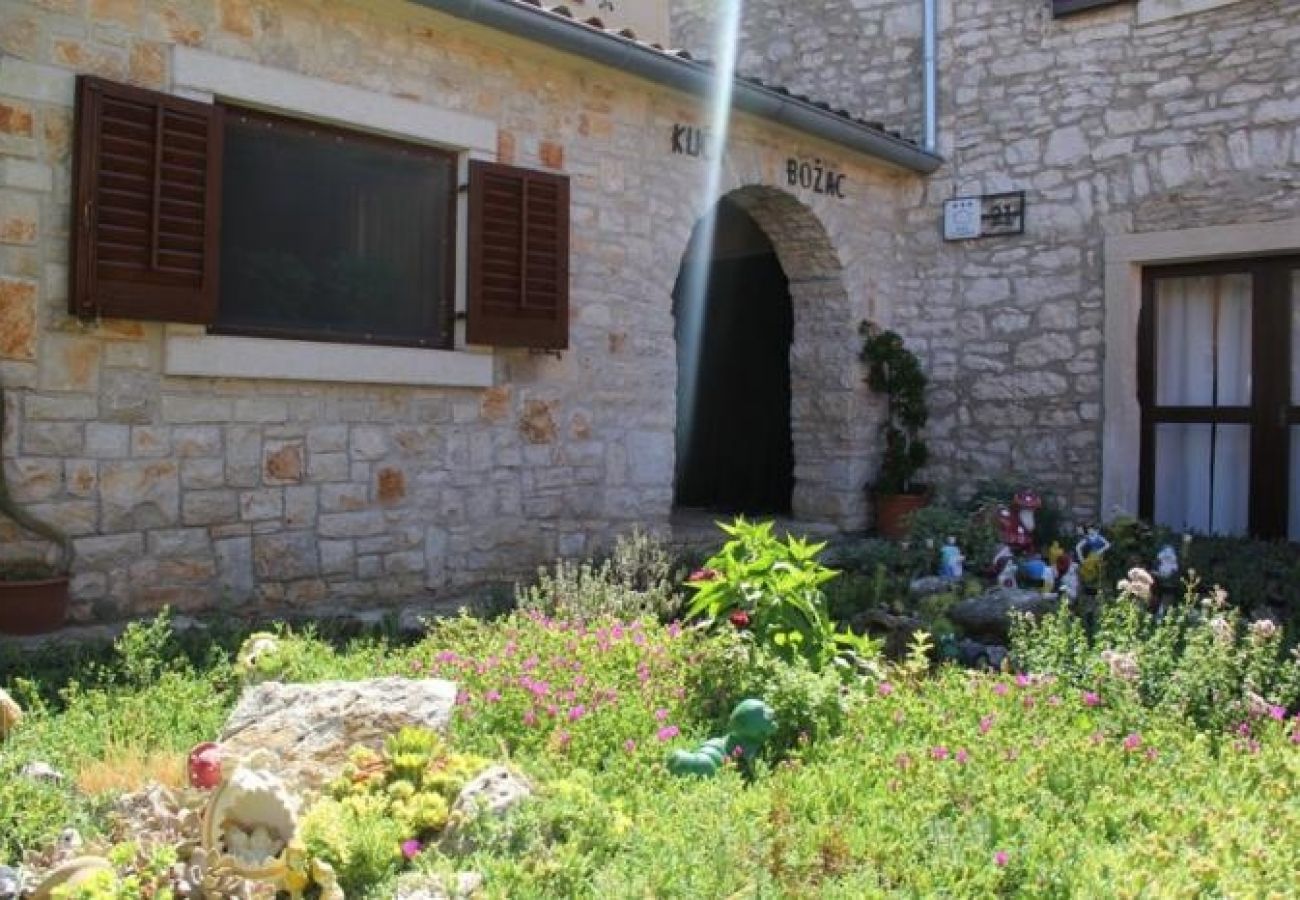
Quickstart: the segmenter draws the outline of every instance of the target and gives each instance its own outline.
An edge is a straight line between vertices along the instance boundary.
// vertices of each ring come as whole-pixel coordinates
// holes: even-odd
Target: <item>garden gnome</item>
[[[777,725],[774,712],[770,706],[761,700],[747,699],[737,705],[729,718],[729,733],[724,737],[710,739],[695,751],[676,750],[668,757],[667,766],[673,775],[685,775],[714,776],[720,769],[724,760],[729,758],[748,768],[764,742],[776,731]]]
[[[9,733],[16,729],[23,719],[23,713],[20,707],[4,689],[0,688],[0,740],[5,739]]]
[[[187,761],[187,772],[190,785],[201,790],[213,790],[222,782],[222,770],[221,766],[222,752],[219,744],[208,742],[197,745],[190,751]]]
[[[940,552],[940,566],[939,575],[944,578],[959,579],[963,577],[963,569],[964,557],[956,543],[955,537],[949,536]]]
[[[1012,502],[1012,509],[1015,513],[1018,524],[1024,534],[1027,547],[1033,547],[1033,538],[1036,531],[1036,511],[1042,507],[1041,497],[1034,491],[1030,489],[1022,489],[1014,495]]]
[[[1032,545],[1031,537],[1018,517],[1012,510],[1001,506],[997,511],[997,524],[1000,540],[1012,550],[1026,550]]]

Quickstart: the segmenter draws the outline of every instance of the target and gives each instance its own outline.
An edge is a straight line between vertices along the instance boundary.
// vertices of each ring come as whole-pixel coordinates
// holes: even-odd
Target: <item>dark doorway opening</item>
[[[678,413],[675,506],[747,515],[789,515],[794,484],[794,462],[791,429],[791,381],[789,355],[793,334],[793,315],[788,283],[771,241],[753,219],[735,203],[723,199],[715,210],[712,246],[705,246],[710,229],[707,221],[697,228],[674,290],[678,367]],[[704,285],[702,300],[692,288],[701,281]]]

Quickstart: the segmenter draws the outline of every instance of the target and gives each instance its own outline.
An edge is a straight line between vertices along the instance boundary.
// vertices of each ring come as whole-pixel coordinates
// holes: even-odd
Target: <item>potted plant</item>
[[[905,347],[902,339],[896,332],[880,329],[870,322],[863,322],[860,328],[863,344],[860,358],[867,367],[866,382],[874,392],[884,395],[887,401],[886,418],[881,427],[884,438],[884,452],[878,477],[871,487],[875,502],[877,530],[885,537],[896,540],[906,536],[911,514],[929,503],[929,488],[915,480],[916,473],[928,462],[928,448],[919,435],[928,418],[925,394],[927,380],[917,357]]]
[[[39,634],[57,629],[64,623],[68,609],[69,582],[67,567],[71,557],[71,542],[67,535],[54,526],[35,517],[19,506],[10,493],[4,467],[0,463],[0,513],[25,530],[51,541],[58,550],[58,563],[53,565],[40,561],[0,562],[0,633],[19,635]],[[3,384],[0,384],[0,446],[4,442],[6,418]]]

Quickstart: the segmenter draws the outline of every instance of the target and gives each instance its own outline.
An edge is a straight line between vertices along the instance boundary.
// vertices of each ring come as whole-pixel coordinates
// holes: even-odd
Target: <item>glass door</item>
[[[1300,538],[1300,404],[1300,369],[1300,327],[1300,258],[1239,260],[1147,270],[1144,280],[1139,388],[1142,411],[1142,516],[1178,530],[1210,534]]]

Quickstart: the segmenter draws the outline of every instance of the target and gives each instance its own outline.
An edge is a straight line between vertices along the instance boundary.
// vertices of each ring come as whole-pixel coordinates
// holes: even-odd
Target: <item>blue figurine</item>
[[[965,558],[957,544],[955,538],[950,536],[940,551],[940,562],[939,573],[940,577],[957,580],[963,577]]]

